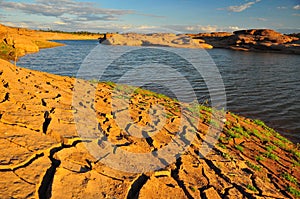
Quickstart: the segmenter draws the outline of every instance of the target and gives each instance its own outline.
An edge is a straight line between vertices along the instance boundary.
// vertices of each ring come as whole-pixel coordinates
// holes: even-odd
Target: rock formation
[[[202,40],[194,40],[189,37],[190,36],[184,35],[179,35],[167,33],[163,33],[143,34],[131,33],[128,33],[124,34],[116,34],[106,40],[102,42],[102,44],[111,45],[117,45],[138,46],[156,46],[167,47],[188,48],[202,48],[211,49],[212,47],[213,46],[207,44]]]
[[[220,121],[211,122],[216,112],[204,106],[191,107],[161,95],[127,86],[108,83],[93,83],[78,79],[76,83],[82,89],[75,89],[75,78],[63,77],[13,66],[8,62],[0,60],[0,199],[15,198],[189,198],[206,198],[210,199],[225,198],[295,198],[299,196],[300,164],[300,152],[295,145],[268,127],[261,121],[239,117],[229,112],[226,113],[226,121],[218,142],[206,156],[201,157],[200,150],[207,135],[209,125],[215,130]],[[101,161],[106,158],[113,157],[114,153],[121,150],[138,153],[154,152],[167,146],[175,137],[179,131],[185,131],[182,140],[189,133],[196,135],[182,154],[173,162],[156,171],[133,173],[114,169]],[[79,134],[76,128],[76,123],[94,116],[84,115],[75,121],[74,114],[89,108],[95,111],[98,127],[94,128],[88,125],[84,128],[93,134]],[[103,136],[115,146],[114,150],[97,157],[93,156],[87,146],[92,144],[100,149],[105,147]],[[157,133],[145,138],[134,137],[137,132],[134,125],[151,128],[162,127]],[[129,113],[133,123],[124,124],[127,128],[120,128],[115,119]],[[165,113],[158,111],[152,113],[152,117],[149,117],[151,107],[158,104],[164,107]],[[74,101],[74,90],[81,93],[83,97]],[[162,157],[153,155],[153,159],[163,163]],[[126,165],[133,164],[124,158],[119,160]],[[198,121],[197,126],[187,125],[192,121]],[[181,120],[188,122],[181,127]],[[195,112],[201,116],[195,117]]]
[[[96,39],[101,35],[81,35],[61,33],[47,32],[31,30],[23,28],[14,28],[5,26],[0,24],[0,58],[10,60],[14,60],[26,54],[31,53],[38,52],[42,48],[47,48],[51,47],[62,46],[62,44],[56,42],[52,42],[48,40],[71,40],[92,39]]]
[[[300,54],[299,38],[291,36],[284,35],[273,30],[265,29],[251,29],[249,30],[245,30],[235,31],[233,34],[229,33],[202,33],[194,35],[189,35],[195,39],[203,39],[206,43],[210,44],[215,48],[226,48],[236,50],[250,51],[267,52],[292,53],[290,54]]]

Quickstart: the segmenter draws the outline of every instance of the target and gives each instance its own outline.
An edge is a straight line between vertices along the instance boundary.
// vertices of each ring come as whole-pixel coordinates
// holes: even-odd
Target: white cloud
[[[300,5],[295,5],[293,8],[293,9],[298,10],[300,10]]]
[[[67,23],[60,21],[55,21],[54,24],[61,25],[66,25]]]
[[[104,15],[108,16],[113,15],[121,15],[132,14],[135,12],[131,10],[126,10],[106,9],[97,7],[95,4],[86,2],[79,2],[72,0],[37,0],[33,3],[17,2],[9,2],[4,0],[0,1],[0,5],[2,9],[12,9],[19,10],[25,13],[30,14],[34,14],[46,16],[51,16],[58,17],[62,16],[66,14],[78,16],[91,16],[91,17],[100,15]]]
[[[232,32],[238,30],[243,29],[243,28],[236,26],[218,27],[220,26],[214,25],[205,25],[207,26],[199,25],[188,26],[182,25],[170,25],[166,27],[171,29],[179,31],[183,33],[192,33],[209,32],[207,33],[214,32]]]
[[[249,8],[253,5],[261,1],[262,0],[258,0],[250,2],[240,5],[234,6],[230,6],[225,9],[231,12],[241,12]]]

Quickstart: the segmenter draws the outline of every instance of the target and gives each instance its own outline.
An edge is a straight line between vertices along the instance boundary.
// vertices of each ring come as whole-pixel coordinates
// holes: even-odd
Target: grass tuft
[[[297,197],[300,197],[300,191],[293,187],[289,185],[286,187],[286,190],[293,195]]]
[[[287,180],[297,185],[298,183],[297,179],[288,173],[286,172],[282,174],[282,177]]]
[[[264,154],[267,158],[277,161],[279,160],[279,157],[271,152],[268,152]]]
[[[250,168],[252,168],[252,169],[257,171],[261,171],[261,166],[257,165],[254,164],[248,161],[246,161],[246,165]]]
[[[240,145],[235,145],[235,148],[240,151],[243,152],[244,151],[244,147]]]
[[[249,184],[245,187],[248,187],[246,188],[252,191],[257,192],[257,188],[252,185]]]

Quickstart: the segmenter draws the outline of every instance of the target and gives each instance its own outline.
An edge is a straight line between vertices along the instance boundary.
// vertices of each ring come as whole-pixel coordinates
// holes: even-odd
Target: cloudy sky
[[[124,32],[135,29],[141,30],[150,28],[157,29],[170,29],[182,32],[201,32],[224,31],[234,31],[239,29],[258,28],[269,28],[284,32],[300,32],[300,0],[104,0],[29,0],[25,1],[17,0],[0,0],[0,23],[12,26],[26,27],[36,29],[45,29],[73,31],[109,32],[113,31]]]

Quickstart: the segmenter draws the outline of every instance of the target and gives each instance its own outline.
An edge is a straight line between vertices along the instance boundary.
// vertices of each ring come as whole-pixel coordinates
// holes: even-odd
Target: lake
[[[208,74],[212,63],[216,65],[221,75],[226,91],[226,108],[232,112],[250,118],[263,120],[268,125],[289,138],[294,142],[300,142],[300,55],[295,55],[268,53],[264,53],[233,51],[224,49],[214,49],[205,51],[197,49],[176,49],[177,54],[182,55],[197,54],[197,58],[192,58],[188,60],[166,50],[159,50],[159,48],[139,48],[107,46],[99,46],[98,41],[57,41],[66,44],[66,46],[49,49],[42,49],[39,53],[26,55],[19,60],[17,64],[23,67],[66,76],[77,76],[82,63],[96,66],[99,62],[103,62],[107,63],[101,80],[110,81],[119,81],[126,73],[125,69],[135,71],[129,77],[141,82],[149,77],[152,71],[147,71],[150,65],[156,67],[156,83],[146,85],[143,87],[174,97],[178,96],[170,88],[169,84],[166,80],[174,82],[179,81],[178,74],[188,79],[195,91],[197,98],[200,103],[206,103],[210,104],[210,97],[207,82],[202,75],[203,71]],[[97,73],[98,67],[91,67],[89,72],[81,73],[85,79],[99,79],[99,74]],[[191,68],[194,65],[189,63],[190,60],[194,63],[204,65],[204,69],[200,75]],[[178,91],[186,92],[186,89],[180,84],[174,84]],[[114,57],[122,52],[131,52],[123,57]],[[176,71],[173,73],[162,67],[167,64],[172,66],[170,71]],[[112,50],[119,53],[106,55]],[[218,92],[218,88],[214,88],[214,92]],[[137,68],[140,64],[143,67]]]

